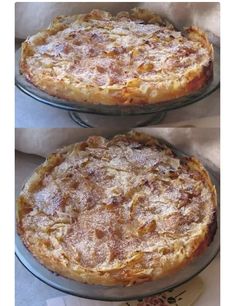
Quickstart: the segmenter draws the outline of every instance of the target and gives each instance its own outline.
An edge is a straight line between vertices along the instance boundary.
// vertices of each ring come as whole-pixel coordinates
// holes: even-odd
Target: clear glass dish
[[[22,242],[19,236],[16,233],[16,255],[23,265],[36,277],[48,285],[65,293],[84,298],[107,301],[122,301],[138,299],[157,294],[174,288],[190,280],[206,268],[219,252],[220,238],[220,221],[219,210],[220,188],[218,175],[209,166],[204,163],[205,166],[217,191],[217,199],[218,203],[217,216],[218,227],[213,240],[209,246],[202,255],[196,258],[190,263],[178,272],[166,277],[160,279],[156,281],[148,282],[128,287],[116,286],[102,286],[85,284],[65,278],[47,269],[38,262],[27,249]],[[174,147],[168,144],[178,156],[185,156],[185,154]]]
[[[201,100],[205,98],[212,93],[219,87],[220,83],[220,49],[216,46],[214,46],[215,56],[214,65],[213,80],[206,86],[201,90],[187,96],[177,99],[169,101],[154,104],[140,105],[134,105],[130,106],[126,105],[111,105],[95,104],[72,102],[63,100],[56,97],[51,96],[36,87],[25,79],[25,77],[20,73],[19,66],[20,57],[21,49],[16,52],[15,71],[15,78],[16,86],[26,94],[38,101],[48,105],[69,111],[76,112],[93,114],[118,116],[122,115],[141,115],[152,114],[172,110],[183,107]]]

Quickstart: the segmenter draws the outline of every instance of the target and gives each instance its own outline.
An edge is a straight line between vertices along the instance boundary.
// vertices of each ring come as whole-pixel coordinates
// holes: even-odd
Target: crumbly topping
[[[140,90],[147,91],[150,83],[158,84],[166,81],[170,84],[176,80],[180,81],[188,71],[198,69],[207,64],[210,58],[209,50],[199,41],[193,40],[174,29],[172,25],[163,23],[161,19],[147,21],[143,14],[142,19],[130,14],[113,16],[107,12],[95,10],[88,14],[73,16],[67,23],[61,18],[51,26],[55,28],[59,22],[64,25],[41,41],[37,35],[28,40],[34,44],[34,54],[27,59],[27,63],[30,68],[32,74],[42,73],[46,76],[72,83],[75,85],[81,83],[91,85],[95,84],[102,88],[109,86],[136,86],[141,81],[145,83]]]
[[[37,252],[36,257],[42,255],[59,262],[71,269],[83,268],[87,270],[104,272],[126,268],[132,263],[136,270],[145,270],[151,273],[152,269],[166,261],[183,254],[190,257],[198,244],[193,245],[199,237],[203,239],[215,209],[214,193],[205,177],[206,173],[198,162],[192,158],[179,158],[168,148],[151,137],[136,133],[131,133],[126,135],[119,135],[110,140],[100,137],[91,137],[85,142],[76,144],[61,150],[50,156],[46,162],[36,173],[34,178],[26,185],[19,198],[19,231],[28,248]]]

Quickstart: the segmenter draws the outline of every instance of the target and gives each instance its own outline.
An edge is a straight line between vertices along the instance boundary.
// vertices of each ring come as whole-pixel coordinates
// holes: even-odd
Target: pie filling
[[[212,46],[208,41],[205,33],[194,27],[188,28],[184,33],[176,30],[172,25],[157,15],[145,10],[136,8],[131,13],[122,12],[114,16],[105,11],[93,10],[91,13],[64,17],[57,17],[52,23],[48,29],[28,38],[22,45],[21,70],[28,80],[41,89],[55,96],[79,102],[110,104],[140,104],[155,103],[172,99],[189,94],[205,86],[212,77],[212,70],[213,50]]]
[[[25,245],[39,261],[49,269],[69,278],[84,282],[108,285],[130,285],[140,282],[157,279],[178,269],[203,252],[213,238],[216,227],[216,192],[204,167],[194,157],[178,157],[167,147],[152,137],[143,134],[131,132],[125,135],[119,135],[110,140],[98,136],[90,137],[86,141],[63,148],[48,157],[45,163],[38,168],[25,186],[18,199],[18,231]]]

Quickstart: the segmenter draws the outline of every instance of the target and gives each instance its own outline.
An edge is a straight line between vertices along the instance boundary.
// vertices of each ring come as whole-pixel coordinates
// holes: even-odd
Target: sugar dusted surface
[[[43,264],[49,260],[54,263],[48,266],[56,269],[56,265],[72,271],[72,279],[83,270],[87,273],[114,273],[113,277],[126,284],[130,284],[141,279],[147,279],[161,275],[168,266],[174,265],[175,259],[179,266],[186,258],[191,257],[205,237],[215,209],[214,193],[204,176],[202,170],[194,165],[194,160],[185,158],[181,159],[174,155],[172,151],[152,138],[136,133],[118,136],[110,140],[99,137],[90,137],[86,142],[76,144],[51,156],[38,172],[37,183],[29,182],[18,199],[20,218],[18,229],[26,245]]]
[[[21,70],[32,83],[50,94],[78,102],[82,102],[109,104],[144,104],[168,100],[186,95],[203,87],[211,77],[212,47],[207,40],[206,35],[198,29],[192,27],[188,34],[178,31],[171,25],[158,16],[148,11],[135,10],[132,12],[113,16],[107,12],[94,10],[90,13],[67,17],[58,17],[47,30],[41,32],[29,38],[23,45],[23,50],[21,62]],[[55,88],[51,88],[53,83]]]

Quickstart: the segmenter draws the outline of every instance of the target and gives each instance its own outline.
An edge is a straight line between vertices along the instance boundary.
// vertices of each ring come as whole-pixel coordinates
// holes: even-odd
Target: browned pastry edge
[[[201,242],[193,252],[190,258],[184,258],[184,260],[179,263],[174,262],[172,266],[167,268],[159,275],[154,274],[154,270],[150,275],[131,275],[129,278],[128,274],[131,273],[131,266],[124,271],[123,274],[108,272],[103,273],[99,272],[96,273],[88,269],[83,269],[85,274],[73,273],[61,265],[61,266],[56,262],[50,261],[50,258],[43,257],[43,254],[34,254],[28,242],[24,236],[24,231],[21,225],[21,217],[28,212],[27,203],[23,202],[20,196],[17,201],[17,231],[26,247],[35,257],[40,263],[53,272],[55,272],[65,277],[86,283],[112,286],[113,285],[122,285],[127,286],[148,281],[152,281],[177,272],[203,253],[213,240],[217,227],[217,216],[216,207],[217,203],[216,194],[216,190],[211,181],[207,172],[201,163],[193,157],[186,157],[185,160],[193,169],[197,169],[203,177],[203,179],[208,186],[211,192],[213,202],[215,207],[211,215],[210,221],[207,225],[207,229],[204,237]],[[49,156],[43,164],[36,169],[33,175],[26,184],[24,188],[26,188],[34,185],[43,174],[56,166],[63,156],[66,156],[66,153],[71,151],[74,145],[70,145],[57,151]],[[81,142],[80,145],[83,146],[87,142]],[[24,194],[24,190],[20,193]],[[59,152],[60,156],[57,155]]]
[[[37,34],[32,43],[28,38],[22,45],[20,64],[20,71],[26,78],[30,82],[40,89],[52,96],[57,97],[66,101],[86,103],[110,105],[140,105],[162,103],[189,95],[201,89],[207,85],[213,77],[213,47],[210,43],[205,33],[198,28],[193,26],[185,29],[184,35],[193,41],[197,41],[201,43],[203,47],[207,49],[210,59],[206,65],[202,66],[195,71],[191,71],[183,77],[183,82],[176,79],[175,84],[165,86],[165,84],[158,88],[156,93],[156,88],[152,87],[146,94],[140,90],[139,85],[135,86],[123,85],[118,89],[110,85],[105,88],[100,87],[96,85],[81,83],[77,86],[50,76],[38,77],[38,75],[32,74],[26,60],[34,53],[34,45],[41,44],[47,37],[67,28],[66,22],[69,17],[65,17],[65,21],[62,17],[56,17],[49,28]],[[149,23],[164,23],[161,17],[146,10],[140,9],[136,9],[132,16],[135,18],[142,18]]]

